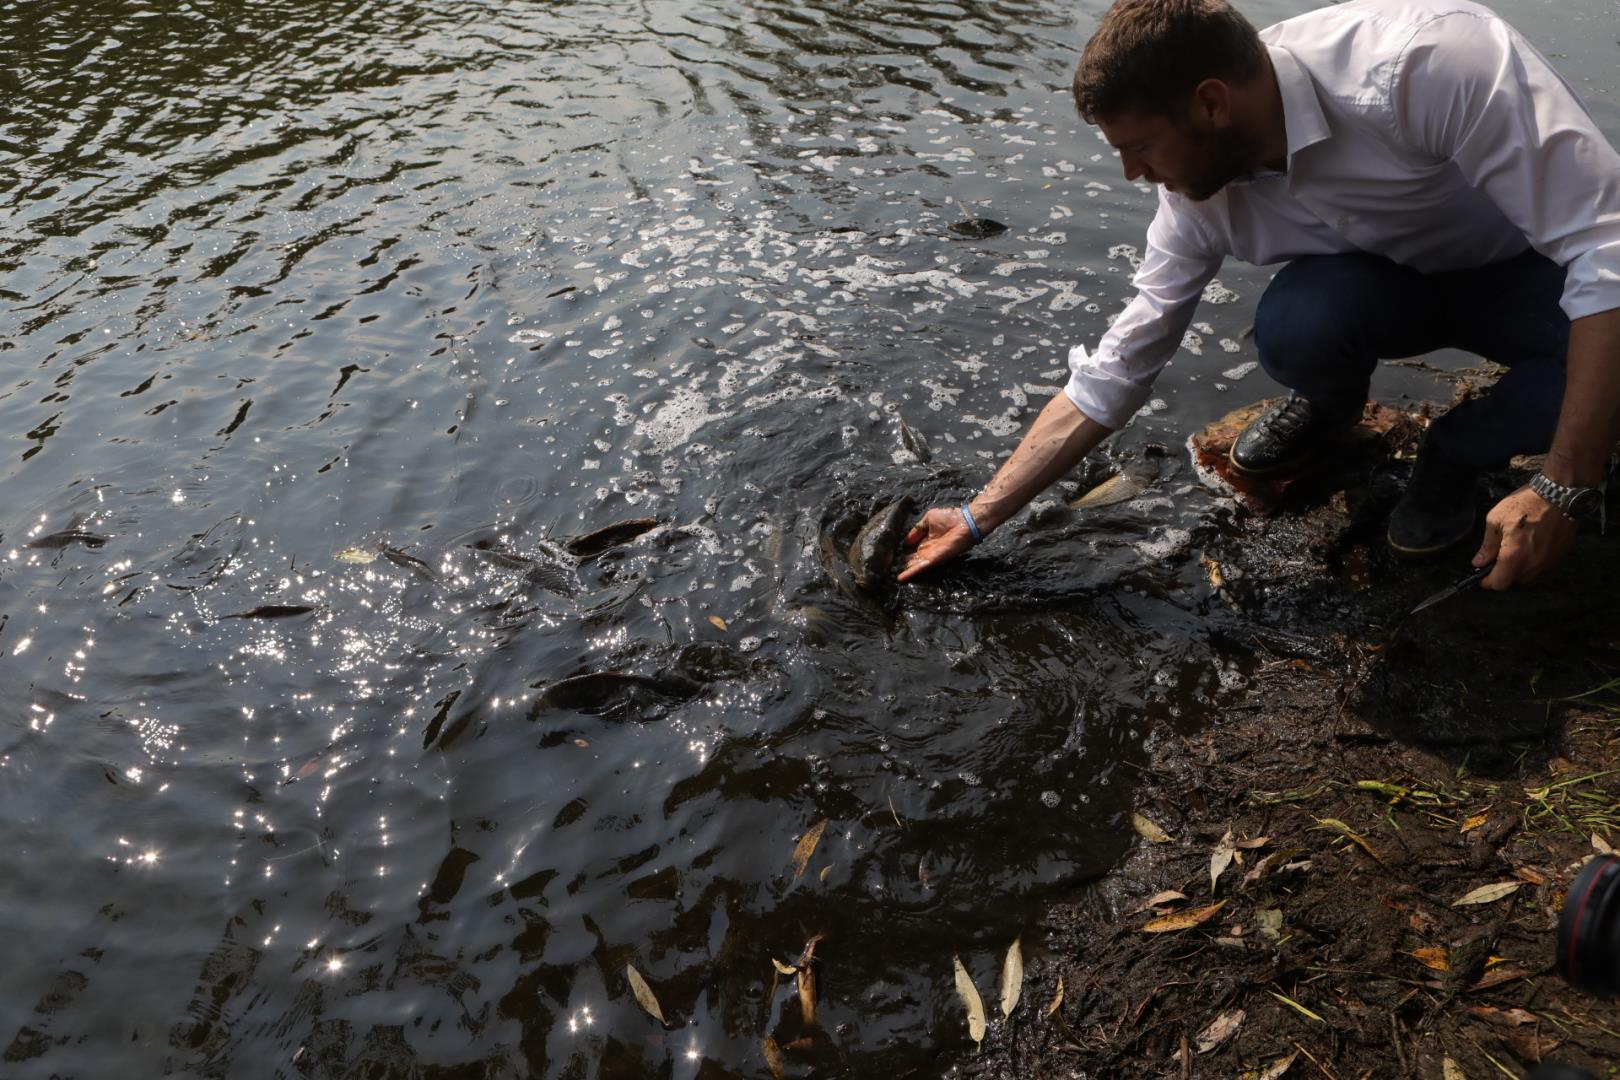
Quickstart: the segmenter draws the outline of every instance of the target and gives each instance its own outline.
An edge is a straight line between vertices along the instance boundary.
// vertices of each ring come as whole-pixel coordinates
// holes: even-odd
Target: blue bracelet
[[[972,514],[968,503],[964,502],[960,508],[960,512],[976,544],[983,541],[984,537]]]

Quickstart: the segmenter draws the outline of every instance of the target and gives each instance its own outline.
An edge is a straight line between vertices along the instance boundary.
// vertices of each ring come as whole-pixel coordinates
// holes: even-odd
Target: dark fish
[[[661,676],[648,676],[616,671],[604,671],[575,675],[547,685],[542,689],[535,703],[535,709],[553,708],[587,712],[602,712],[633,701],[636,697],[647,694],[666,699],[688,696],[699,686],[690,680]]]
[[[313,606],[305,605],[288,605],[271,604],[261,605],[245,611],[229,614],[224,618],[257,618],[268,619],[294,617],[304,615],[316,610]]]
[[[576,596],[580,590],[579,583],[571,568],[549,558],[535,558],[517,555],[488,548],[472,547],[474,554],[495,566],[522,573],[527,582],[568,598]]]
[[[1006,232],[1008,227],[1000,222],[986,218],[969,218],[961,221],[954,222],[947,227],[951,232],[965,239],[976,240],[988,239]]]
[[[60,549],[74,543],[81,543],[92,549],[99,549],[111,538],[75,528],[70,528],[41,537],[28,543],[26,547],[37,549]]]
[[[886,579],[892,568],[899,548],[908,526],[912,503],[908,496],[902,496],[874,514],[859,531],[848,553],[848,561],[853,571],[856,585],[864,591],[873,591]]]
[[[901,447],[922,463],[928,463],[931,459],[931,454],[925,442],[905,421],[897,412],[896,417]]]
[[[620,521],[572,539],[566,545],[568,552],[579,558],[590,558],[612,547],[622,545],[659,526],[661,522],[653,516]]]
[[[395,565],[413,572],[427,581],[435,583],[439,581],[437,573],[423,560],[395,548],[384,548],[382,553],[386,559]]]

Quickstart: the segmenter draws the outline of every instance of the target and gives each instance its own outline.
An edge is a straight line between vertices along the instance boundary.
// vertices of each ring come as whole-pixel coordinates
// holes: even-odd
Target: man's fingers
[[[1484,536],[1481,545],[1472,560],[1472,566],[1479,568],[1497,560],[1502,540],[1502,530],[1499,524],[1493,519],[1488,517]]]
[[[915,548],[923,539],[926,535],[926,531],[923,522],[919,521],[916,525],[912,526],[905,536],[903,543],[908,547]]]

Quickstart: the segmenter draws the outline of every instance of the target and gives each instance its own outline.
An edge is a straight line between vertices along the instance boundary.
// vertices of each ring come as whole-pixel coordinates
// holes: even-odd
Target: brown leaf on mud
[[[813,967],[807,963],[799,967],[796,977],[797,994],[800,1005],[802,1019],[806,1026],[813,1025],[817,1003],[816,988],[816,981]]]
[[[1361,848],[1379,864],[1384,866],[1384,860],[1370,844],[1369,842],[1342,821],[1334,818],[1317,819],[1319,826],[1337,832]]]
[[[1594,831],[1590,837],[1592,847],[1598,854],[1613,854],[1614,850],[1605,837]]]
[[[1533,868],[1528,867],[1516,866],[1514,870],[1515,875],[1527,882],[1538,886],[1546,884],[1547,878],[1541,873]]]
[[[1263,1069],[1248,1070],[1240,1075],[1239,1080],[1277,1080],[1285,1074],[1299,1055],[1298,1051],[1276,1060]]]
[[[1467,1011],[1477,1017],[1504,1026],[1512,1027],[1527,1024],[1534,1024],[1540,1022],[1538,1017],[1522,1008],[1501,1009],[1484,1005],[1470,1005]]]
[[[651,987],[633,965],[627,965],[626,970],[629,982],[635,998],[639,1005],[662,1025],[667,1027],[668,1023],[663,1014],[659,1003]]]
[[[1492,883],[1476,888],[1452,903],[1452,907],[1492,903],[1509,895],[1521,887],[1524,882],[1518,881]]]
[[[983,1004],[969,974],[958,957],[953,957],[955,987],[966,1009],[970,1037],[975,1041],[976,1045],[982,1045],[986,1027],[986,1017]]]
[[[1252,869],[1245,874],[1241,884],[1246,886],[1259,880],[1289,858],[1299,853],[1299,849],[1285,849],[1268,854]]]
[[[774,1079],[781,1080],[785,1074],[785,1063],[781,1049],[772,1036],[766,1036],[763,1043],[763,1049],[766,1062]]]
[[[821,882],[825,882],[830,874],[833,868],[832,864],[827,864],[819,873],[818,878]]]
[[[1480,827],[1486,823],[1491,815],[1488,809],[1472,815],[1465,819],[1460,828],[1460,833],[1467,833]]]
[[[1171,837],[1158,825],[1142,814],[1132,812],[1131,819],[1133,827],[1140,836],[1153,843],[1161,844],[1171,842]]]
[[[1443,1080],[1468,1080],[1467,1076],[1456,1062],[1451,1057],[1444,1057],[1442,1064],[1442,1074]]]
[[[1232,863],[1235,851],[1232,833],[1229,828],[1223,836],[1212,853],[1210,861],[1210,880],[1212,893],[1216,890],[1218,879]]]
[[[1509,964],[1505,964],[1487,971],[1484,975],[1467,989],[1473,991],[1489,989],[1517,979],[1530,976],[1532,973],[1524,968]]]
[[[1270,838],[1266,836],[1261,836],[1237,842],[1235,846],[1239,849],[1244,850],[1254,850],[1262,847],[1270,842]]]
[[[793,858],[794,875],[795,879],[801,876],[821,839],[828,823],[828,819],[822,819],[803,834],[796,843]]]
[[[1543,1058],[1561,1045],[1563,1040],[1557,1036],[1537,1031],[1520,1028],[1505,1034],[1506,1041],[1516,1055],[1523,1060],[1539,1063]]]
[[[1245,1017],[1245,1012],[1241,1009],[1234,1009],[1220,1015],[1195,1037],[1195,1046],[1199,1054],[1210,1052],[1227,1042],[1237,1032]]]
[[[1208,921],[1225,906],[1226,901],[1222,900],[1211,905],[1154,919],[1142,927],[1142,932],[1151,933],[1173,932],[1192,928]]]
[[[1154,908],[1158,908],[1189,899],[1186,895],[1178,891],[1168,890],[1157,894],[1145,901],[1130,913],[1135,914]]]
[[[1056,986],[1055,994],[1044,1015],[1049,1018],[1061,1007],[1064,999],[1064,981],[1062,976],[1059,976]]]
[[[728,628],[727,620],[717,615],[710,615],[707,620],[718,629],[725,632]]]
[[[1450,970],[1447,948],[1441,947],[1426,947],[1413,950],[1410,954],[1420,962],[1424,967],[1437,971],[1445,972]]]
[[[1020,997],[1023,978],[1023,965],[1021,949],[1021,939],[1015,938],[1005,956],[1002,972],[1000,992],[1000,1005],[1004,1018],[1009,1017],[1015,1009]]]
[[[796,976],[798,972],[798,967],[786,964],[772,957],[771,961],[778,974],[791,977]]]

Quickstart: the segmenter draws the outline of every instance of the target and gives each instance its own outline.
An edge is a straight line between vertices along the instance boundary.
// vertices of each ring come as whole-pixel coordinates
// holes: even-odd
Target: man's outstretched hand
[[[927,570],[956,558],[974,546],[974,540],[959,509],[953,508],[935,508],[929,510],[904,538],[904,547],[910,550],[898,578],[902,583]]]
[[[1579,526],[1557,508],[1525,486],[1515,491],[1496,504],[1487,516],[1484,541],[1472,561],[1475,567],[1482,567],[1494,560],[1496,566],[1481,584],[1485,589],[1502,590],[1534,580],[1555,565],[1572,548]]]

